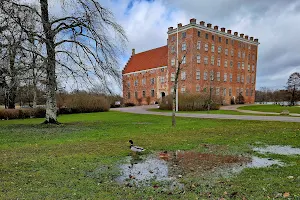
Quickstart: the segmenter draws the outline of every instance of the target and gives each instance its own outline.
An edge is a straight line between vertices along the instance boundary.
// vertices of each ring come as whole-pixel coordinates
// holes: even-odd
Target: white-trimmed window
[[[146,92],[144,91],[142,91],[142,97],[145,98],[146,96]]]
[[[196,92],[200,92],[200,88],[201,89],[199,84],[197,84],[196,87]]]
[[[217,66],[219,66],[220,68],[221,63],[221,59],[219,57],[217,61]]]
[[[196,80],[200,80],[201,74],[199,69],[197,70],[196,71]]]
[[[182,51],[185,51],[186,49],[186,43],[182,43]]]
[[[239,84],[240,80],[240,74],[238,74],[237,77],[237,81]]]
[[[234,55],[234,51],[235,50],[231,49],[231,54],[232,58]],[[232,41],[233,41],[233,40],[232,39]]]
[[[251,49],[251,45],[248,45],[248,49],[250,50]]]
[[[185,64],[186,62],[186,56],[183,56],[182,59],[182,64]]]
[[[223,88],[223,96],[226,96],[227,90],[226,88]]]
[[[198,41],[197,44],[197,49],[200,50],[201,48],[201,41]]]
[[[171,48],[171,52],[174,53],[176,52],[175,47],[176,46],[172,46]]]
[[[247,79],[247,83],[250,83],[250,76],[248,74]]]
[[[172,72],[171,75],[171,82],[174,82],[175,80],[175,72]]]
[[[214,73],[213,69],[210,73],[210,80],[213,81],[214,79]]]
[[[220,72],[217,72],[217,81],[220,81]]]
[[[215,47],[213,43],[211,47],[211,52],[214,52],[215,48],[213,47]]]
[[[222,47],[220,45],[218,48],[218,53],[221,53],[222,49]]]
[[[175,66],[175,58],[172,58],[171,61],[171,66]]]
[[[130,87],[130,81],[127,82],[127,87]]]
[[[254,73],[255,69],[255,65],[252,65],[252,70]]]
[[[184,85],[182,88],[181,86],[181,93],[185,93],[186,90]]]
[[[208,44],[205,44],[205,50],[207,53],[208,49]]]
[[[216,88],[216,95],[219,96],[220,94],[220,88]]]
[[[227,59],[226,61],[225,59],[224,66],[225,67],[227,67],[228,63]]]
[[[232,96],[232,88],[229,88],[229,96]]]
[[[183,71],[181,73],[181,80],[186,80],[186,73],[187,72]]]
[[[240,69],[240,62],[238,62],[238,69]]]
[[[230,67],[233,67],[233,61],[231,59],[230,63]]]
[[[211,56],[211,65],[214,65],[214,56]]]
[[[197,55],[197,63],[201,63],[201,56],[199,55]]]
[[[241,58],[241,53],[242,52],[238,51],[238,58]]]
[[[224,73],[224,82],[227,82],[227,73]]]
[[[252,85],[254,82],[254,78],[256,77],[252,76]]]
[[[226,47],[225,51],[225,55],[228,55],[228,49]]]
[[[153,88],[151,91],[151,97],[154,97],[155,96],[155,92]]]
[[[150,80],[150,84],[153,85],[154,85],[155,81],[155,78],[151,78]]]
[[[244,60],[245,56],[245,52],[242,53],[242,57]]]
[[[165,77],[161,76],[160,78],[160,82],[163,83],[165,83]]]
[[[244,62],[242,62],[242,69],[244,69]]]
[[[241,83],[244,83],[244,75],[242,75],[241,78]]]
[[[138,86],[138,80],[135,80],[134,82],[134,86]]]
[[[204,64],[206,64],[207,66],[208,62],[208,57],[206,55],[204,58]]]
[[[230,75],[230,82],[232,82],[232,77],[233,77],[231,72]]]
[[[146,79],[144,77],[142,80],[142,85],[145,85],[146,83]]]
[[[250,64],[248,64],[248,71],[250,71]]]
[[[255,60],[255,55],[253,54],[252,56],[252,60]]]
[[[182,32],[182,38],[186,38],[186,32]]]
[[[206,70],[204,73],[204,80],[207,80],[208,76],[208,74]]]

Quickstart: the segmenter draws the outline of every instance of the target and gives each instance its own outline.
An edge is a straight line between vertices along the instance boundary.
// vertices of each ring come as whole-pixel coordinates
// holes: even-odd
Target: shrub
[[[126,107],[130,107],[135,106],[135,104],[131,102],[127,102],[129,103],[125,103],[124,106]]]
[[[198,111],[207,110],[209,102],[210,104],[210,109],[213,110],[217,110],[219,109],[222,102],[222,98],[213,95],[212,97],[212,101],[210,103],[209,99],[209,95],[207,93],[197,94],[191,94],[185,93],[187,94],[179,94],[179,110],[184,111]],[[172,100],[172,95],[169,95],[165,97],[161,103],[159,108],[163,110],[172,110],[172,104],[173,98]]]
[[[44,118],[46,115],[46,109],[41,107],[38,107],[32,110],[33,112],[32,117],[39,118]]]
[[[20,113],[18,109],[4,109],[0,110],[0,119],[6,119],[4,120],[13,119],[18,119],[20,115]]]
[[[149,96],[147,96],[146,99],[147,105],[150,105],[151,101],[151,97]]]

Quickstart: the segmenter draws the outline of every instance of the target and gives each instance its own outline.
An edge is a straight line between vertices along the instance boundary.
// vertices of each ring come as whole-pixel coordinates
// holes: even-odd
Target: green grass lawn
[[[118,173],[115,166],[127,156],[130,152],[128,140],[131,139],[141,146],[147,149],[146,154],[158,151],[187,150],[204,151],[201,144],[207,144],[226,147],[226,152],[214,150],[210,153],[220,154],[249,155],[254,154],[251,147],[259,142],[265,144],[291,145],[300,148],[300,134],[299,123],[269,122],[228,120],[177,118],[177,128],[171,128],[171,118],[164,116],[141,115],[116,112],[108,112],[106,113],[76,114],[59,116],[59,121],[64,123],[58,126],[54,125],[41,125],[42,119],[35,119],[0,121],[0,199],[155,199],[206,199],[210,196],[214,199],[233,197],[237,199],[267,199],[268,195],[271,199],[280,193],[289,192],[292,198],[300,197],[300,156],[290,156],[268,155],[268,157],[279,159],[287,163],[284,167],[273,166],[268,168],[248,168],[239,173],[229,176],[220,176],[213,178],[209,175],[200,177],[184,175],[180,181],[185,184],[185,191],[180,193],[169,193],[153,187],[127,187],[113,181]],[[109,166],[112,170],[101,172],[101,166]],[[286,178],[293,175],[292,179]]]
[[[274,112],[279,113],[283,111],[283,110],[287,110],[291,113],[296,113],[300,114],[300,108],[299,106],[295,106],[289,107],[289,106],[271,105],[253,105],[251,106],[244,106],[237,108],[240,109],[245,110],[249,110],[265,112]]]

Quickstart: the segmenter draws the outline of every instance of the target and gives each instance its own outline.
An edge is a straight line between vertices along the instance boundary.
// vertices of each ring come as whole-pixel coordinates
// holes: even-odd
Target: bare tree
[[[300,74],[299,72],[296,72],[292,73],[289,77],[289,78],[287,82],[287,89],[291,95],[290,104],[290,105],[294,106],[295,104],[295,102],[297,98],[297,94],[300,89]]]
[[[39,0],[38,5],[32,5],[22,4],[17,0],[12,1],[2,0],[1,1],[11,2],[11,5],[17,8],[29,10],[36,16],[37,22],[41,25],[41,29],[31,30],[20,24],[25,32],[32,35],[45,44],[45,53],[33,51],[34,53],[42,57],[45,61],[47,101],[46,104],[46,118],[45,123],[57,123],[57,109],[56,100],[57,76],[73,77],[75,79],[81,78],[85,81],[90,81],[93,77],[97,77],[104,85],[109,81],[113,79],[119,81],[120,74],[117,69],[118,57],[127,39],[121,26],[116,23],[111,12],[107,9],[100,5],[99,1],[93,0],[66,0],[61,3],[62,13],[58,16],[52,16],[49,10],[48,0]],[[20,20],[16,17],[10,16],[17,22]],[[31,53],[32,49],[26,49]]]

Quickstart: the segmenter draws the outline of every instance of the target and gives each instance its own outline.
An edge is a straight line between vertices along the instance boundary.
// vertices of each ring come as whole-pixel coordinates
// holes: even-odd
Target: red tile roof
[[[131,57],[128,62],[123,71],[123,74],[138,71],[154,68],[165,66],[167,66],[168,62],[168,48],[167,46],[163,46],[158,48],[139,53],[131,56]]]

